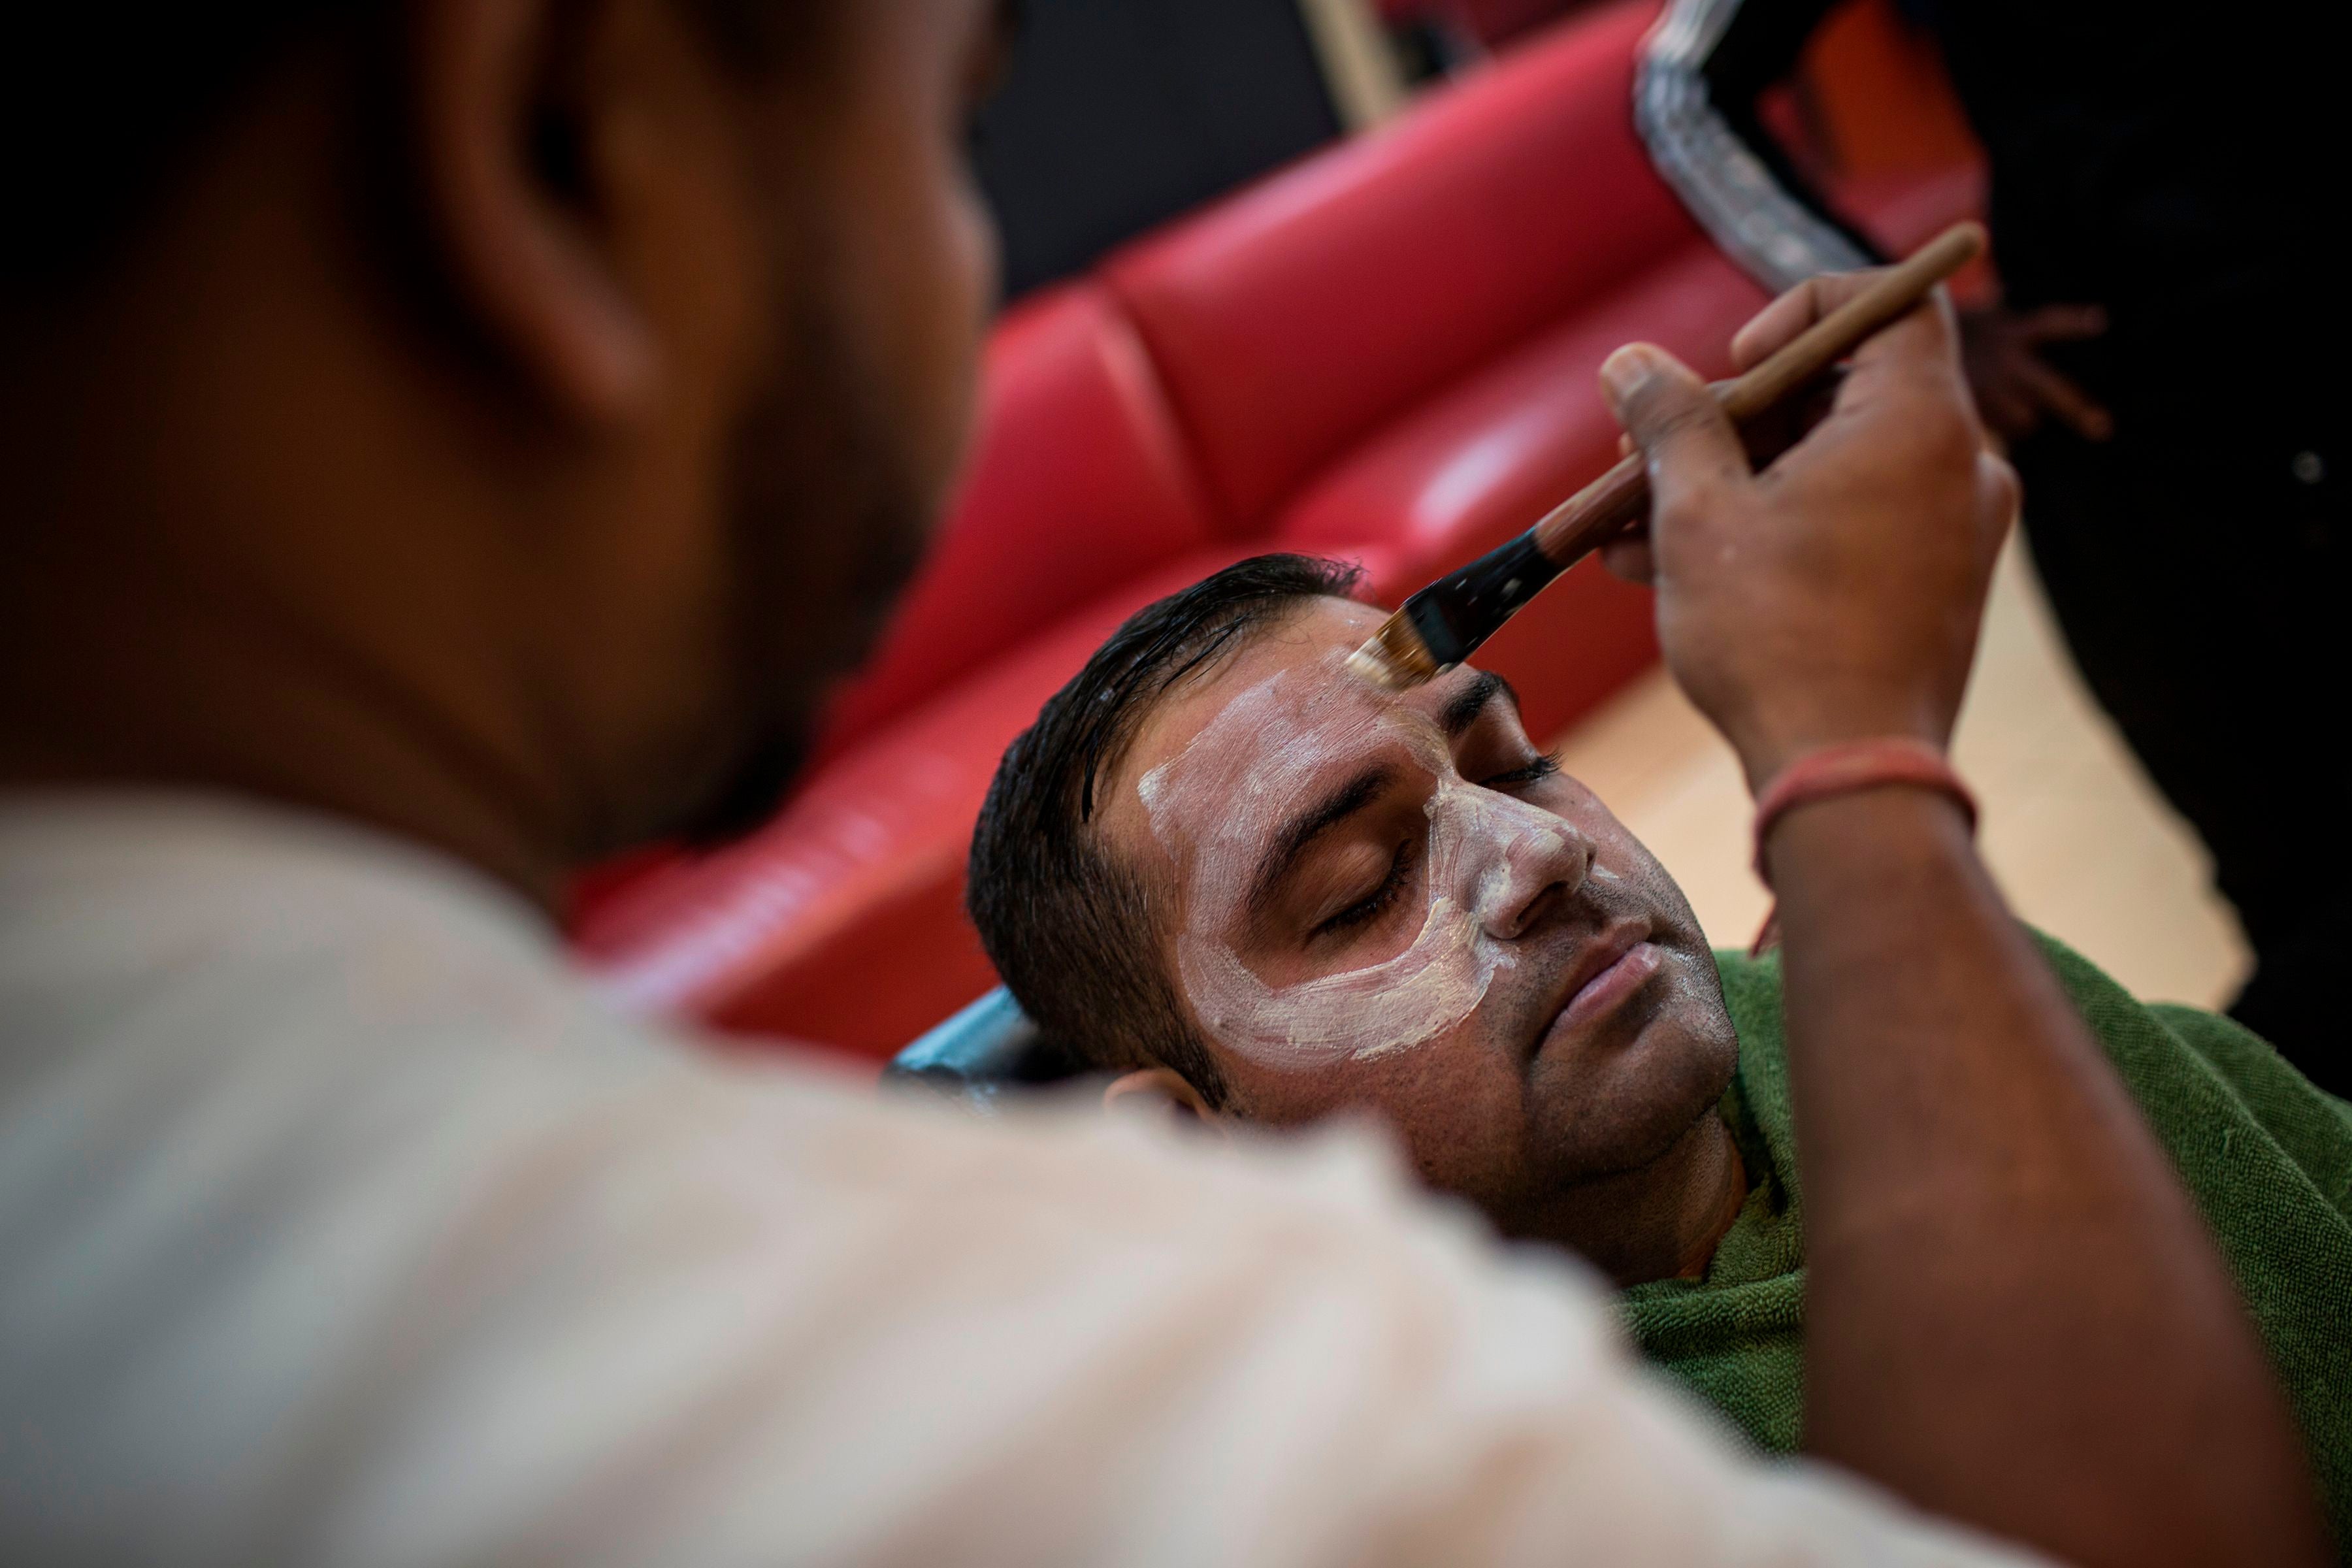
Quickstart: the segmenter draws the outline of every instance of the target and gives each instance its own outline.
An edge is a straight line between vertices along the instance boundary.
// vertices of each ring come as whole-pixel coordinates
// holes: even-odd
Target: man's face
[[[1532,747],[1504,684],[1467,668],[1402,695],[1378,689],[1345,672],[1344,660],[1383,619],[1375,609],[1318,599],[1155,710],[1110,784],[1101,824],[1107,847],[1165,890],[1164,962],[1231,1087],[1237,1113],[1274,1124],[1299,1123],[1347,1107],[1377,1110],[1401,1130],[1425,1180],[1478,1201],[1507,1228],[1533,1224],[1548,1200],[1577,1184],[1638,1170],[1663,1157],[1722,1096],[1737,1055],[1713,961],[1685,900],[1659,865],[1592,795]]]
[[[1003,0],[860,0],[832,6],[817,64],[782,91],[757,96],[745,111],[753,172],[771,198],[761,217],[777,266],[776,329],[732,434],[728,537],[711,580],[721,606],[710,616],[732,711],[718,720],[730,753],[715,767],[719,782],[688,805],[685,827],[695,836],[719,836],[753,826],[771,810],[799,763],[830,686],[868,649],[898,590],[911,573],[956,470],[971,416],[979,343],[995,290],[996,239],[966,161],[966,127],[997,75],[1007,37]]]

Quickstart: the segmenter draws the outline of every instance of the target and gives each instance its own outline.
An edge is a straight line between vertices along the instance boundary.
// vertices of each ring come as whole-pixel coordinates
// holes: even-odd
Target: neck
[[[1537,1224],[1511,1227],[1516,1234],[1558,1242],[1580,1253],[1622,1287],[1657,1279],[1702,1276],[1722,1238],[1736,1221],[1749,1189],[1736,1142],[1719,1112],[1711,1108],[1660,1156],[1643,1166],[1579,1184],[1548,1205]]]
[[[551,913],[560,899],[566,859],[562,846],[532,833],[531,791],[490,745],[360,655],[331,658],[287,630],[223,614],[217,601],[195,606],[159,603],[138,584],[117,582],[100,594],[53,582],[54,590],[37,608],[5,604],[0,703],[9,721],[0,738],[0,786],[58,789],[129,787],[199,790],[255,797],[340,816],[436,847],[490,874]]]

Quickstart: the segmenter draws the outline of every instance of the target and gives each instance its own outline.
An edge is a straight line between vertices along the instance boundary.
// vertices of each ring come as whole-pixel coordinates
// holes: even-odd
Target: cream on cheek
[[[1179,980],[1203,1028],[1232,1051],[1268,1067],[1296,1068],[1376,1056],[1427,1042],[1460,1025],[1482,1002],[1496,973],[1515,961],[1507,938],[1516,914],[1544,885],[1580,879],[1590,858],[1581,842],[1557,816],[1460,779],[1444,740],[1428,718],[1382,700],[1341,673],[1338,653],[1315,668],[1283,671],[1236,696],[1184,750],[1139,779],[1138,791],[1157,839],[1181,866],[1189,918],[1175,944]],[[1378,963],[1274,987],[1241,963],[1224,935],[1240,928],[1243,906],[1266,828],[1336,758],[1364,755],[1381,742],[1402,741],[1433,773],[1420,928],[1403,950]],[[1177,823],[1204,825],[1187,852],[1181,849]]]

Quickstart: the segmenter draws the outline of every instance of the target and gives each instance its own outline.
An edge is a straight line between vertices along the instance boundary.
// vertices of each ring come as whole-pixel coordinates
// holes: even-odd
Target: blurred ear
[[[1135,1112],[1171,1120],[1182,1125],[1213,1129],[1222,1137],[1226,1135],[1223,1118],[1207,1106],[1196,1089],[1180,1074],[1163,1067],[1128,1072],[1105,1086],[1101,1100],[1105,1110]]]
[[[641,0],[424,0],[410,8],[410,149],[431,240],[454,293],[485,339],[566,416],[598,424],[626,419],[647,402],[658,367],[656,328],[646,300],[632,295],[623,226],[642,211],[644,188],[662,176],[662,149],[677,153],[661,106],[676,106],[680,50],[659,36],[678,8]]]

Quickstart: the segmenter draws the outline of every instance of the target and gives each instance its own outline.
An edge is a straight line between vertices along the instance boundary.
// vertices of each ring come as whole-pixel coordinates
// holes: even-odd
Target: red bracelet
[[[1975,797],[1939,749],[1917,740],[1892,737],[1833,744],[1805,753],[1785,766],[1759,795],[1754,821],[1755,867],[1759,879],[1770,883],[1765,868],[1765,839],[1779,818],[1794,807],[1833,795],[1893,784],[1928,788],[1947,795],[1963,809],[1972,831],[1979,813]]]

